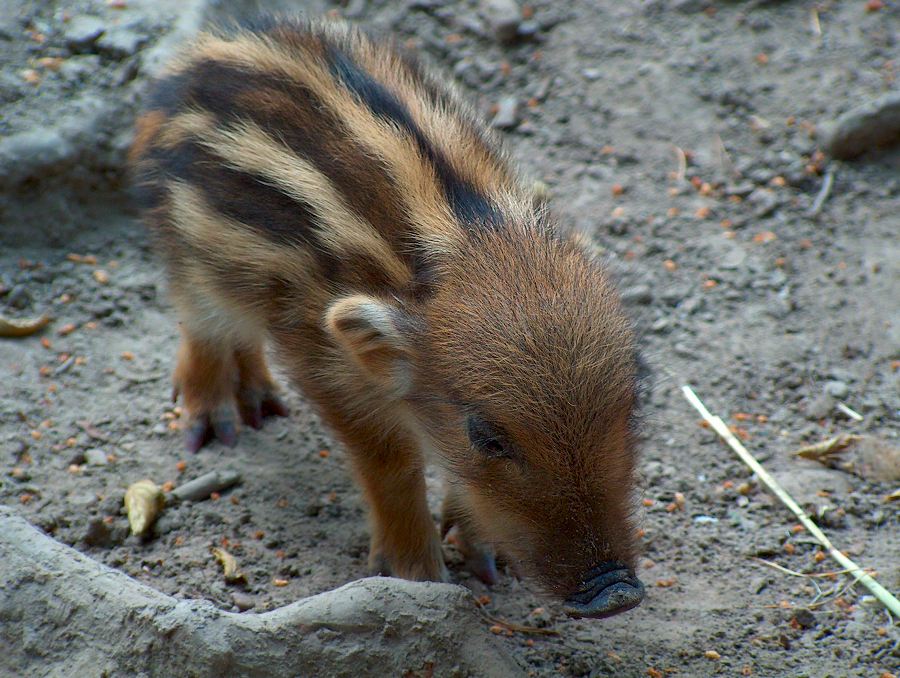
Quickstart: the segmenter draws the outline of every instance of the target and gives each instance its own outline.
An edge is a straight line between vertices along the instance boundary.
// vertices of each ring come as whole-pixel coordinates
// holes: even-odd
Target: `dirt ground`
[[[863,433],[897,445],[900,390],[900,156],[896,150],[840,164],[817,153],[821,124],[857,104],[898,87],[900,8],[895,2],[835,1],[534,1],[525,10],[515,44],[499,44],[473,2],[358,2],[323,4],[359,23],[394,31],[457,81],[488,118],[515,99],[517,112],[502,134],[527,179],[546,182],[558,218],[591,234],[617,278],[656,376],[648,408],[639,495],[644,547],[640,576],[648,585],[647,599],[638,609],[605,621],[575,621],[507,572],[491,591],[467,576],[451,544],[444,549],[456,579],[487,599],[489,613],[513,622],[555,630],[559,635],[511,634],[504,641],[527,676],[886,676],[900,669],[900,625],[846,577],[792,576],[761,563],[761,559],[805,574],[839,569],[753,477],[686,403],[679,387],[688,382],[852,558],[875,571],[888,590],[900,591],[900,504],[883,502],[897,482],[877,482],[794,458],[793,450],[838,433]],[[153,45],[170,18],[97,2],[4,2],[0,4],[0,137],[22,131],[51,135],[55,121],[84,115],[79,102],[117,100],[121,114],[94,130],[104,151],[50,167],[42,176],[15,176],[16,159],[0,158],[6,177],[0,210],[0,308],[11,318],[50,312],[54,322],[42,335],[0,342],[0,500],[58,539],[171,595],[207,598],[225,609],[268,610],[365,575],[368,539],[362,498],[346,471],[345,455],[298,393],[288,394],[291,418],[272,421],[260,432],[244,431],[234,450],[214,444],[191,456],[184,452],[169,381],[178,334],[158,263],[122,189],[121,154],[142,75],[141,51]],[[209,470],[237,469],[244,480],[219,498],[167,508],[148,541],[130,537],[121,507],[126,486],[143,477],[178,484]],[[139,35],[110,48],[66,32],[87,14]],[[225,584],[209,548],[226,544],[248,577],[246,586]],[[828,175],[834,182],[817,215],[810,210]],[[436,470],[429,477],[436,515],[441,490]],[[837,409],[840,402],[863,416],[858,422]]]

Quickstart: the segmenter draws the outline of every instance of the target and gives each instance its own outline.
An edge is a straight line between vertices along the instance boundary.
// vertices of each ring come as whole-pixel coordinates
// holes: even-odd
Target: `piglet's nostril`
[[[580,588],[567,599],[564,604],[566,612],[572,616],[581,617],[604,618],[623,612],[636,606],[642,601],[644,594],[644,586],[631,569],[620,563],[612,562],[599,565],[587,573]]]

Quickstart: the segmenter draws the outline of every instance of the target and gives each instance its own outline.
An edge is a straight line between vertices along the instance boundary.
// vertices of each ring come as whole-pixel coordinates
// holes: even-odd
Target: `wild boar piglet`
[[[428,508],[423,469],[428,452],[446,471],[442,533],[453,529],[471,570],[486,582],[496,581],[495,551],[558,598],[573,616],[604,617],[635,607],[644,595],[635,571],[636,545],[632,513],[639,376],[634,334],[605,273],[575,240],[559,229],[516,174],[494,138],[448,84],[409,54],[341,23],[269,20],[226,34],[204,34],[184,50],[159,80],[139,121],[131,156],[136,185],[166,270],[182,333],[173,390],[185,399],[188,449],[196,450],[213,438],[233,446],[240,422],[258,429],[266,416],[287,414],[264,358],[264,342],[270,341],[281,366],[344,443],[371,511],[371,571],[417,580],[448,580],[441,539]]]

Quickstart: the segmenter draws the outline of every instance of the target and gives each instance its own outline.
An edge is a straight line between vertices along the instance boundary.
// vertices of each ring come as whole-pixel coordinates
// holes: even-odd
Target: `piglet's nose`
[[[606,618],[636,607],[644,598],[644,586],[631,569],[621,563],[609,562],[596,567],[586,574],[581,588],[564,601],[564,609],[568,615],[575,617]]]

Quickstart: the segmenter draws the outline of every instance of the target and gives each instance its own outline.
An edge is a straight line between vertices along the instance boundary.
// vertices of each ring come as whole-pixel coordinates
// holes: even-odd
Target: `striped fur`
[[[567,241],[523,189],[496,142],[455,93],[410,57],[339,23],[269,22],[228,35],[204,34],[184,51],[157,85],[138,124],[131,156],[139,194],[165,261],[184,336],[174,383],[189,408],[188,445],[195,450],[211,436],[233,443],[237,416],[252,426],[261,425],[263,415],[284,413],[261,350],[268,338],[294,381],[348,446],[355,471],[372,509],[372,569],[415,579],[447,579],[440,542],[428,511],[422,473],[424,448],[433,449],[451,478],[444,523],[458,528],[462,547],[478,574],[490,580],[492,546],[561,596],[578,588],[582,574],[601,562],[635,563],[629,504],[635,445],[633,426],[637,373],[633,335],[602,272],[574,242]]]

